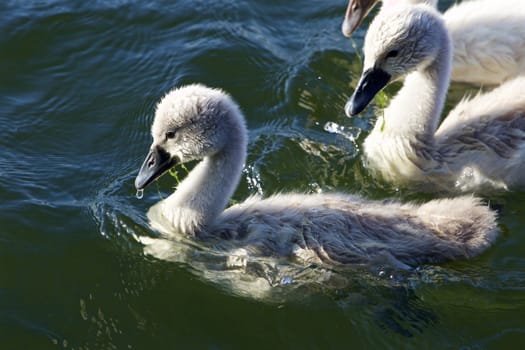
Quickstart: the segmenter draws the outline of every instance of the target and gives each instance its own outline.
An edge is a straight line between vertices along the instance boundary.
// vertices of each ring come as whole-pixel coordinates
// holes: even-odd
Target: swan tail
[[[493,244],[499,235],[499,231],[496,220],[498,215],[478,198],[471,196],[464,196],[459,198],[449,199],[444,199],[432,201],[421,206],[418,214],[430,225],[432,230],[439,237],[439,242],[435,247],[445,254],[445,259],[471,258],[483,252]]]

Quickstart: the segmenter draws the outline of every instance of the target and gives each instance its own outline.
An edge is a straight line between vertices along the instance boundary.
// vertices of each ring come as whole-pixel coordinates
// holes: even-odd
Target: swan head
[[[232,133],[244,133],[245,124],[237,104],[222,90],[210,88],[197,84],[193,84],[172,90],[163,97],[157,105],[154,119],[151,129],[153,140],[150,150],[135,180],[135,187],[140,190],[144,188],[157,179],[175,165],[198,159],[202,159],[218,153],[226,146]],[[233,129],[241,129],[234,132]]]
[[[379,0],[349,0],[341,30],[344,36],[350,37],[373,7]]]
[[[363,72],[354,93],[345,106],[345,112],[349,117],[358,114],[366,107],[376,94],[391,82],[401,79],[407,74],[416,70],[423,70],[436,60],[440,51],[442,36],[449,37],[440,15],[431,7],[427,5],[411,5],[402,3],[397,5],[383,8],[370,25],[364,43],[364,63]]]

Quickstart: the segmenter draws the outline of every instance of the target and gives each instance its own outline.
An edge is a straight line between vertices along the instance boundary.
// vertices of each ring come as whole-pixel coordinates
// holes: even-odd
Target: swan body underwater
[[[344,109],[349,117],[360,113],[380,90],[391,82],[405,77],[403,86],[377,120],[373,129],[364,141],[364,155],[369,168],[385,179],[398,185],[420,185],[424,191],[442,191],[505,190],[525,186],[525,76],[519,76],[490,91],[460,102],[439,125],[450,80],[451,45],[449,36],[440,14],[430,6],[401,4],[381,11],[371,23],[365,39],[363,72],[357,87]]]
[[[445,24],[451,36],[453,44],[453,60],[451,76],[453,81],[480,84],[496,85],[525,72],[525,16],[525,1],[519,0],[471,0],[452,5],[443,15]],[[349,37],[359,25],[370,10],[380,0],[349,0],[349,2],[342,27],[343,34]],[[400,3],[426,3],[436,8],[438,0],[383,0],[383,8],[396,6]]]
[[[243,250],[248,256],[256,256],[288,259],[292,262],[337,265],[383,263],[396,267],[407,268],[419,265],[473,257],[488,248],[498,236],[495,213],[473,196],[433,200],[424,204],[402,203],[395,201],[374,201],[343,193],[320,193],[316,194],[282,193],[263,199],[257,196],[250,197],[245,201],[225,209],[240,179],[247,152],[247,131],[244,117],[238,106],[229,95],[222,91],[196,84],[173,89],[158,103],[152,127],[153,143],[135,181],[135,188],[142,190],[174,165],[194,160],[200,160],[170,196],[154,205],[147,214],[150,220],[162,221],[163,233],[167,238],[181,235],[211,246],[223,252]]]

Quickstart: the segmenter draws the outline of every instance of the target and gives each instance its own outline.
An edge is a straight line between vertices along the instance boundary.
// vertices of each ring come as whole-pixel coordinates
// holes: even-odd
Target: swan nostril
[[[155,157],[153,153],[151,153],[147,162],[148,169],[149,168],[150,168],[154,166],[155,166]]]

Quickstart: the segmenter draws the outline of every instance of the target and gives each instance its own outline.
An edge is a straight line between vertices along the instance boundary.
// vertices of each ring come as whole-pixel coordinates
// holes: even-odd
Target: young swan
[[[438,128],[450,79],[451,47],[449,36],[439,13],[428,5],[399,5],[380,12],[370,25],[364,44],[365,55],[363,73],[354,93],[345,108],[346,114],[352,116],[361,112],[379,91],[389,83],[406,76],[403,86],[377,121],[375,126],[364,142],[364,153],[369,166],[385,179],[399,185],[410,184],[423,184],[422,190],[469,191],[482,188],[498,190],[525,186],[525,76],[518,77],[489,92],[461,102],[449,114]]]
[[[225,92],[200,85],[190,85],[170,91],[158,104],[152,128],[153,143],[135,181],[136,189],[142,190],[174,165],[197,159],[202,159],[179,185],[174,194],[150,208],[150,220],[165,221],[160,224],[175,239],[180,234],[192,236],[199,240],[211,242],[214,249],[228,250],[243,249],[251,255],[263,257],[287,257],[296,259],[300,262],[336,264],[364,264],[370,262],[383,262],[402,267],[474,257],[490,246],[498,234],[494,213],[477,199],[470,196],[432,201],[422,205],[400,203],[393,201],[370,201],[357,196],[338,193],[308,194],[291,193],[275,195],[265,199],[250,197],[244,202],[224,210],[239,181],[247,152],[247,132],[243,116],[237,105]]]
[[[451,79],[455,81],[479,84],[499,84],[516,76],[525,73],[525,23],[525,0],[474,0],[461,2],[450,7],[443,15],[445,25],[450,33],[454,47]],[[342,27],[343,34],[349,37],[362,21],[371,9],[380,0],[349,0],[349,2]],[[427,3],[435,8],[438,0],[383,0],[383,8],[395,6],[400,3]]]

